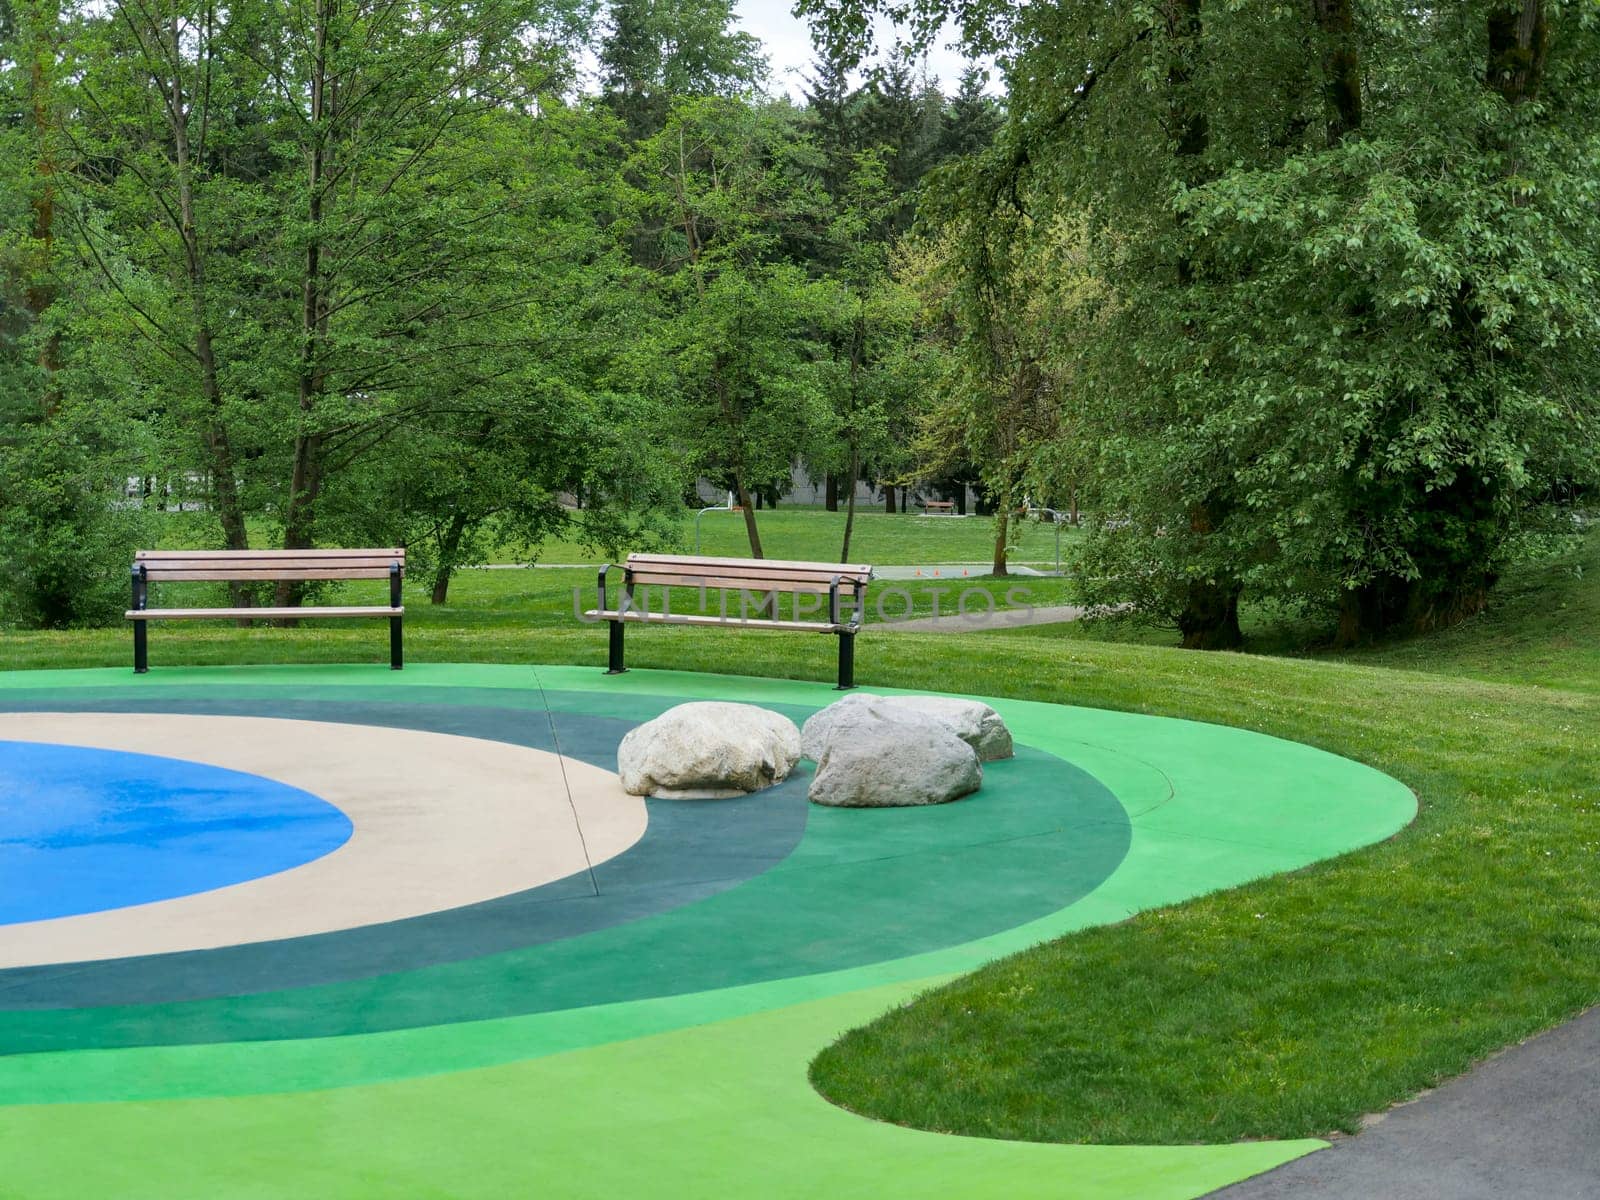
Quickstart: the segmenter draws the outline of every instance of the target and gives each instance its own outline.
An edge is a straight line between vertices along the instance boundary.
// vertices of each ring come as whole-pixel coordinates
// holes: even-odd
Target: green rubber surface
[[[679,1196],[1193,1197],[1299,1156],[1323,1144],[1316,1141],[1192,1147],[1039,1146],[913,1132],[860,1119],[826,1104],[808,1086],[805,1067],[837,1035],[941,981],[990,959],[1070,931],[1289,869],[1391,836],[1415,815],[1414,797],[1402,785],[1370,768],[1290,742],[1216,726],[993,698],[1019,744],[1039,753],[1011,779],[1013,795],[1035,795],[1052,786],[1048,764],[1059,759],[1113,795],[1119,821],[1079,822],[1048,809],[991,811],[967,803],[890,814],[813,811],[802,840],[781,863],[698,904],[572,939],[564,953],[595,955],[586,962],[626,973],[620,959],[648,956],[669,938],[671,921],[722,934],[732,962],[767,956],[757,914],[793,909],[787,919],[790,971],[697,975],[668,957],[655,972],[703,982],[632,993],[613,984],[571,992],[571,1003],[480,1019],[419,1020],[345,1036],[284,1036],[290,1029],[262,1030],[295,994],[268,992],[169,1006],[0,1012],[0,1029],[40,1021],[42,1027],[96,1029],[79,1047],[0,1057],[0,1197],[552,1197]],[[0,701],[6,708],[66,706],[73,698],[124,696],[130,707],[208,696],[334,702],[393,697],[638,722],[676,701],[718,697],[784,708],[799,715],[837,697],[823,684],[636,670],[615,678],[586,667],[411,666],[403,674],[367,667],[164,669],[138,679],[122,671],[0,673]],[[502,954],[310,991],[338,1023],[383,1009],[375,997],[388,988],[424,999],[460,989],[511,989],[517,973]],[[1026,895],[985,895],[985,879],[1049,881],[1051,870],[1072,870],[1072,849],[1122,829],[1123,845],[1092,891],[1030,913]],[[888,938],[870,926],[888,921],[898,897],[945,913],[947,934],[937,945]],[[853,954],[814,953],[804,938],[803,905],[858,917]],[[238,1015],[250,1040],[195,1040]],[[990,801],[1007,794],[1002,763],[986,779]],[[928,865],[951,855],[949,877],[928,888]],[[993,861],[993,871],[961,874],[970,863]],[[540,964],[574,972],[578,957]],[[186,1035],[162,1045],[156,1026]]]

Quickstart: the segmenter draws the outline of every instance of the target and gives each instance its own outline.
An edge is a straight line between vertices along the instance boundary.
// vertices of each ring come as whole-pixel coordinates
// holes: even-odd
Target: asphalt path
[[[1467,1074],[1383,1115],[1357,1136],[1336,1140],[1331,1147],[1211,1195],[1213,1200],[1594,1200],[1600,1196],[1600,1008],[1594,1008],[1572,1021],[1491,1058]]]

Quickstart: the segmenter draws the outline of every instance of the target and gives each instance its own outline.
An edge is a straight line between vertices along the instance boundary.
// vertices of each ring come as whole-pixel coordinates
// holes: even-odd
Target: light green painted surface
[[[959,947],[868,967],[703,993],[514,1018],[344,1038],[76,1052],[15,1057],[0,1063],[0,1097],[53,1098],[57,1103],[13,1106],[0,1115],[0,1197],[463,1197],[714,1196],[1193,1197],[1321,1146],[1309,1141],[1209,1147],[1034,1146],[928,1134],[871,1123],[825,1104],[805,1083],[806,1063],[836,1035],[948,977],[1047,938],[1335,855],[1393,834],[1415,814],[1411,793],[1386,775],[1310,748],[1224,727],[994,698],[1018,740],[1068,759],[1105,782],[1129,811],[1134,837],[1127,859],[1091,896],[1045,918]],[[307,686],[533,687],[534,668],[418,665],[398,674],[364,666],[165,670],[139,679],[117,670],[0,675],[0,688]],[[590,695],[597,711],[611,694],[658,695],[817,705],[834,698],[824,684],[641,671],[610,678],[591,668],[538,667],[537,682],[549,691]],[[203,1098],[86,1103],[88,1096],[196,1096]]]

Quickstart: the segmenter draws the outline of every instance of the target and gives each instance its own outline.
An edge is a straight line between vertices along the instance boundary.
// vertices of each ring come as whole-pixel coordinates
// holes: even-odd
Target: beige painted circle
[[[343,810],[355,826],[350,840],[328,855],[283,872],[202,893],[106,911],[0,926],[0,968],[96,960],[269,941],[393,921],[489,900],[563,878],[621,853],[642,838],[647,822],[644,801],[623,792],[614,773],[541,750],[469,737],[401,729],[272,718],[152,714],[0,713],[0,738],[127,751],[176,758],[264,776],[310,792]]]

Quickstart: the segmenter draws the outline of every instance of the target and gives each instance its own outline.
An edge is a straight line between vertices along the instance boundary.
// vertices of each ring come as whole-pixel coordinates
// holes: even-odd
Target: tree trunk
[[[1548,44],[1548,35],[1543,0],[1505,0],[1488,16],[1488,48],[1486,82],[1509,103],[1518,104],[1537,96],[1542,85]]]
[[[734,479],[737,501],[741,508],[752,557],[758,559],[764,558],[757,522],[750,495],[743,480],[742,473],[736,469],[734,473]]]
[[[829,512],[837,512],[839,505],[839,497],[838,480],[836,474],[830,471],[825,475],[825,510]]]
[[[1362,121],[1362,79],[1354,25],[1354,0],[1313,0],[1313,13],[1324,43],[1323,65],[1325,104],[1327,112],[1327,145],[1336,147],[1346,135],[1360,128]]]
[[[856,481],[859,468],[858,449],[852,444],[849,469],[847,477],[848,487],[848,494],[845,525],[839,561],[846,564],[849,560],[850,547],[853,530],[853,525],[856,509]]]
[[[1240,586],[1233,582],[1197,581],[1189,585],[1184,610],[1179,618],[1182,648],[1205,650],[1229,650],[1241,647],[1244,639],[1238,623],[1238,604],[1241,592]]]
[[[886,514],[892,514],[896,513],[896,490],[895,485],[883,485],[884,502]]]
[[[1010,513],[1007,505],[1003,503],[996,506],[995,525],[995,538],[993,554],[992,574],[1001,577],[1008,576],[1008,538]]]
[[[434,606],[446,603],[449,584],[455,567],[466,525],[466,516],[458,511],[452,517],[441,544],[438,565],[435,572],[430,600]]]
[[[750,495],[743,481],[742,472],[737,469],[733,472],[737,498],[741,507],[752,557],[758,559],[765,558]],[[764,598],[756,613],[757,617],[763,619],[772,618],[777,615],[777,593],[769,593]]]
[[[248,549],[247,528],[239,497],[233,452],[223,416],[223,407],[207,291],[206,250],[200,243],[189,136],[192,100],[184,94],[181,84],[181,30],[175,17],[167,27],[165,52],[170,56],[172,74],[167,115],[172,138],[178,197],[179,236],[183,246],[191,316],[194,323],[194,353],[200,367],[200,382],[208,413],[203,431],[210,485],[210,502],[220,524],[226,550]],[[255,595],[245,581],[228,581],[230,601],[234,607],[252,607]],[[237,624],[248,627],[252,622],[242,618]]]
[[[322,467],[322,435],[312,430],[312,419],[326,381],[321,356],[328,326],[321,254],[324,219],[324,180],[329,165],[326,141],[331,107],[328,91],[327,37],[335,0],[318,0],[310,90],[307,218],[309,230],[302,285],[301,344],[297,384],[299,425],[294,442],[289,495],[285,510],[284,549],[310,549],[313,545],[316,503],[320,490]],[[299,606],[305,587],[297,581],[278,582],[274,598],[279,606]]]
[[[1177,46],[1168,73],[1168,86],[1172,93],[1171,116],[1176,142],[1176,154],[1186,169],[1181,172],[1189,184],[1199,183],[1209,138],[1207,118],[1186,93],[1194,69],[1186,54],[1198,52],[1202,35],[1201,0],[1169,0],[1168,15],[1169,30]],[[1228,649],[1243,644],[1236,617],[1239,586],[1233,579],[1189,584],[1178,620],[1183,647],[1194,649]],[[1196,507],[1190,518],[1191,531],[1203,537],[1213,533],[1213,509],[1220,499],[1214,496]],[[1181,253],[1176,264],[1176,279],[1181,288],[1194,282],[1194,265],[1187,253]]]
[[[55,301],[54,256],[55,179],[57,170],[52,133],[55,54],[54,41],[60,16],[56,4],[33,1],[16,14],[28,31],[22,43],[32,58],[29,68],[29,93],[34,141],[34,191],[31,199],[33,255],[28,267],[27,284],[23,298],[26,311],[37,322]],[[40,341],[37,362],[44,379],[39,408],[46,418],[54,415],[61,398],[54,379],[60,367],[60,336],[52,331]]]

